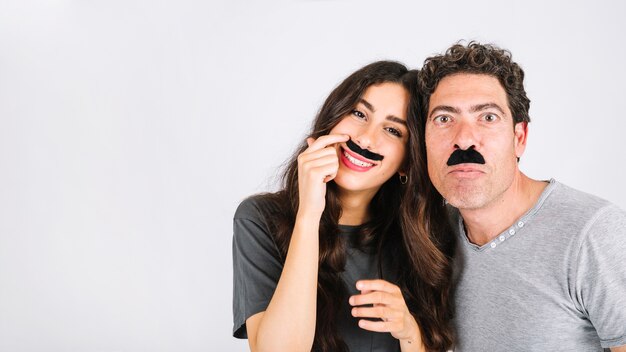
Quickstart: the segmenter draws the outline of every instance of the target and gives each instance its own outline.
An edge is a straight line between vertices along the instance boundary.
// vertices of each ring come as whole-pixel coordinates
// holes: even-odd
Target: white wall
[[[623,184],[626,78],[624,38],[626,5],[620,1],[384,1],[211,1],[162,1],[0,0],[0,351],[245,351],[247,344],[231,337],[231,218],[237,203],[247,195],[272,188],[276,168],[293,152],[327,93],[349,73],[376,59],[395,59],[417,68],[429,54],[440,52],[459,39],[476,39],[508,48],[527,73],[527,91],[532,101],[530,142],[521,166],[531,177],[556,179],[606,198],[626,209],[626,189]]]

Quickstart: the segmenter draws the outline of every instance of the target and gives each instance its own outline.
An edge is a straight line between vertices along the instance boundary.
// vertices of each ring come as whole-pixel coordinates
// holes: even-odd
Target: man
[[[607,201],[573,189],[554,180],[540,181],[529,178],[518,169],[518,162],[525,149],[529,120],[529,101],[524,90],[522,69],[512,61],[510,53],[493,46],[472,42],[467,45],[454,45],[444,54],[427,59],[420,74],[420,85],[424,100],[425,137],[429,175],[434,185],[452,207],[454,225],[459,237],[455,262],[457,351],[601,351],[605,348],[615,351],[626,351],[626,213]]]

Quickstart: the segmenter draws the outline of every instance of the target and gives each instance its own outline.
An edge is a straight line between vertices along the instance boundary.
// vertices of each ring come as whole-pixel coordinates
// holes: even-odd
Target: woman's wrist
[[[405,338],[400,339],[401,341],[405,341],[410,344],[422,344],[421,337],[418,330],[414,330]]]
[[[401,348],[401,351],[405,352],[409,352],[413,351],[418,352],[426,352],[426,348],[422,341],[420,337],[416,335],[405,339],[401,339],[399,340]]]
[[[297,213],[295,223],[296,226],[301,225],[306,227],[313,226],[319,226],[320,219],[322,214],[319,212],[300,208]]]
[[[404,350],[417,351],[426,351],[425,345],[423,343],[421,336],[421,332],[415,318],[411,315],[410,331],[408,333],[405,337],[399,339],[401,344],[409,348]]]

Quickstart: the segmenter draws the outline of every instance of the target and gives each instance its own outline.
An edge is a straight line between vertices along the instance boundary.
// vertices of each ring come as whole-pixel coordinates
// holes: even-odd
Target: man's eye
[[[497,115],[493,114],[488,114],[484,116],[485,121],[488,122],[492,122],[497,120]]]
[[[365,118],[365,114],[358,110],[354,109],[351,113],[355,116],[361,119]]]
[[[444,124],[449,122],[450,121],[450,117],[448,116],[443,115],[435,117],[434,121],[438,123],[442,123]]]

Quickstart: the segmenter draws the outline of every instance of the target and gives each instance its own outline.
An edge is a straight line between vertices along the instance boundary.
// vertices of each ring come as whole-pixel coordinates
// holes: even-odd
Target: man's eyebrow
[[[434,108],[429,115],[429,117],[432,117],[433,114],[437,112],[448,112],[453,113],[460,114],[461,111],[457,108],[450,106],[445,105],[441,105]]]
[[[498,104],[494,103],[484,103],[486,104],[481,104],[475,105],[470,108],[470,112],[477,112],[489,109],[494,109],[498,110],[501,114],[505,115],[506,114],[504,111]]]
[[[361,103],[369,110],[372,112],[374,112],[376,111],[372,104],[365,100],[365,99],[362,98],[358,101]]]

